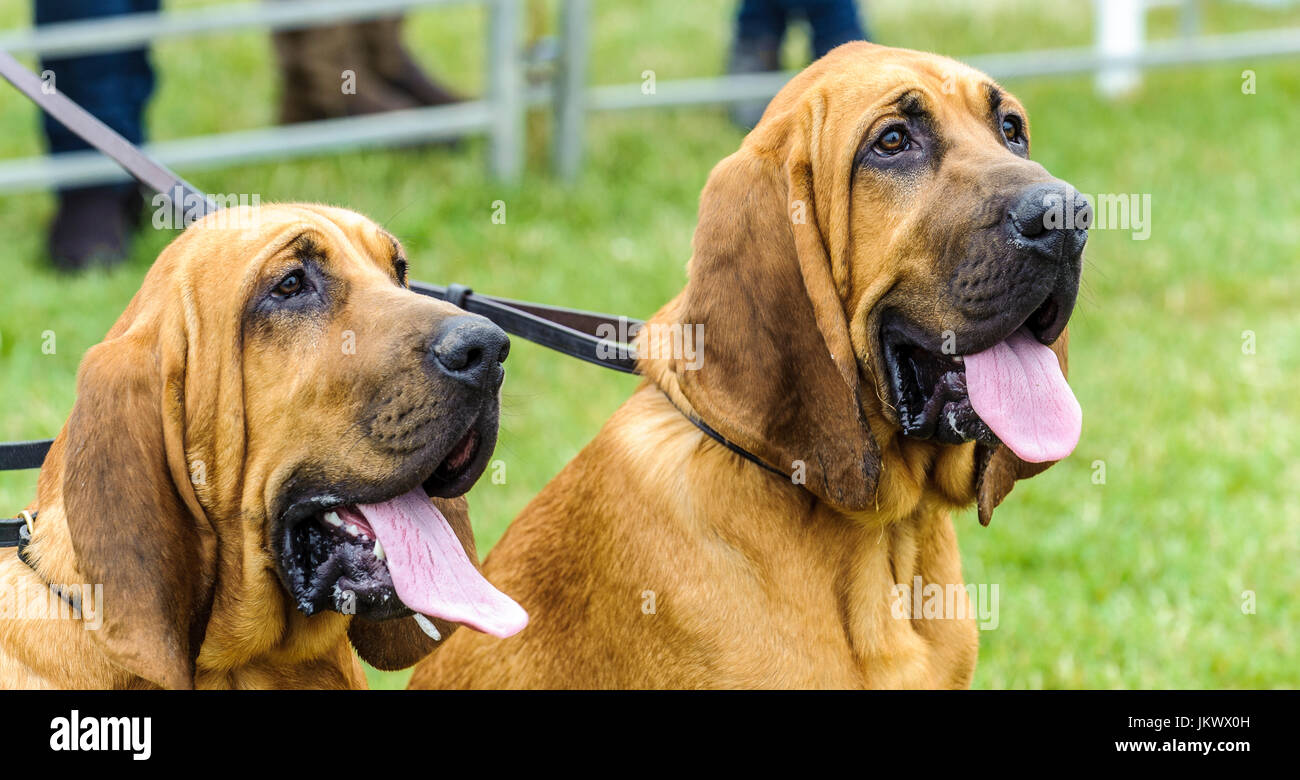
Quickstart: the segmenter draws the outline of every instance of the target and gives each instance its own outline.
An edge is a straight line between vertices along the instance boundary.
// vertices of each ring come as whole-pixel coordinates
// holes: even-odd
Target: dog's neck
[[[874,432],[881,445],[882,468],[874,507],[855,512],[836,508],[831,509],[853,523],[868,527],[903,521],[916,516],[919,512],[936,511],[949,512],[969,506],[974,499],[971,486],[974,467],[974,446],[951,447],[907,439],[882,423]],[[653,389],[645,400],[636,403],[656,417],[681,418],[680,434],[694,446],[707,445],[708,437],[687,419],[695,411],[671,374],[647,377],[647,382],[637,394]],[[719,445],[718,456],[734,460],[740,479],[769,478],[770,472],[729,453]],[[796,500],[821,503],[791,479],[787,493]],[[949,480],[941,479],[939,475],[950,475]]]
[[[939,687],[968,685],[975,646],[973,623],[965,621],[918,621],[895,618],[895,586],[913,587],[918,576],[926,583],[959,586],[962,579],[948,500],[925,482],[914,454],[885,445],[885,454],[900,461],[885,469],[881,508],[848,514],[825,503],[808,490],[744,460],[707,437],[673,406],[686,401],[647,381],[618,411],[581,457],[593,457],[605,486],[581,488],[620,496],[639,509],[600,512],[595,538],[619,538],[619,571],[655,584],[684,625],[712,625],[724,613],[750,626],[753,632],[734,646],[712,648],[724,658],[741,659],[727,668],[747,669],[758,676],[711,681],[713,685],[745,687]],[[811,640],[843,649],[823,670],[800,663],[770,664]],[[555,500],[580,493],[566,472],[547,488],[559,491]],[[569,555],[596,556],[582,541],[583,549]],[[704,577],[710,597],[700,596],[700,577]],[[574,474],[593,474],[579,465]]]
[[[113,664],[95,645],[91,632],[99,629],[105,603],[96,597],[103,593],[78,572],[57,481],[44,469],[40,478],[39,499],[32,508],[39,511],[26,553],[30,566],[9,549],[0,558],[0,598],[4,598],[4,614],[0,614],[0,687],[29,688],[136,688],[151,686]],[[59,594],[77,594],[77,612]]]
[[[881,451],[881,468],[873,507],[859,512],[839,511],[851,520],[867,525],[900,521],[914,515],[924,507],[937,507],[949,512],[970,506],[975,501],[975,443],[955,446],[907,438],[885,420],[880,408],[881,401],[872,396],[862,399],[864,419],[868,420]],[[643,359],[638,365],[648,383],[658,389],[684,420],[697,412],[683,391],[670,359]],[[751,469],[761,471],[760,467],[749,465]],[[792,479],[791,488],[797,488]]]
[[[889,422],[884,400],[875,392],[876,382],[860,367],[858,387],[855,391],[861,415],[880,451],[879,473],[872,506],[864,511],[843,513],[864,524],[898,521],[912,515],[924,505],[939,505],[950,511],[970,506],[976,499],[976,446],[974,442],[956,446],[905,437],[897,426]],[[693,415],[726,438],[726,421],[708,419],[695,408],[683,386],[682,374],[704,367],[703,334],[696,334],[685,318],[689,286],[655,313],[637,336],[638,370],[685,416]],[[791,396],[789,403],[799,405],[801,399]],[[767,464],[778,470],[790,464]]]

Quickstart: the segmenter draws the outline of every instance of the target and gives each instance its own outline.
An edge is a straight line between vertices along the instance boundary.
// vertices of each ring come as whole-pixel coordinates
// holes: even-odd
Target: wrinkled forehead
[[[955,60],[933,54],[866,44],[841,47],[816,64],[817,73],[805,86],[807,98],[817,100],[823,113],[823,132],[840,137],[847,143],[851,136],[865,132],[875,119],[888,114],[917,115],[932,119],[941,126],[984,125],[1000,112],[1013,111],[1027,120],[1024,110],[1016,98],[983,73]]]
[[[277,205],[223,209],[190,226],[175,243],[177,268],[186,277],[208,289],[242,288],[235,280],[250,281],[307,249],[311,250],[337,274],[378,272],[390,277],[398,265],[405,263],[402,247],[395,237],[364,216],[345,209],[313,205]]]

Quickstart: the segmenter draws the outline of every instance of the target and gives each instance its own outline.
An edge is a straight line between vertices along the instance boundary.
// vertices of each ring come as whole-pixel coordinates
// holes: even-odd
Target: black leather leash
[[[629,341],[644,322],[624,317],[478,294],[463,285],[440,286],[412,280],[409,288],[420,294],[447,301],[471,313],[486,317],[508,333],[590,363],[630,374],[637,373],[635,350]],[[206,195],[117,133],[66,96],[54,91],[7,52],[0,51],[0,74],[58,122],[116,162],[139,183],[186,206],[187,215],[201,210],[201,216],[217,211],[217,207]],[[53,440],[41,440],[0,443],[0,471],[41,468]],[[0,519],[0,547],[25,546],[22,536],[30,533],[32,516]],[[777,474],[785,475],[729,440],[692,414],[683,414],[702,431],[736,454]]]
[[[629,341],[644,322],[626,317],[478,294],[463,285],[453,284],[445,287],[412,280],[409,287],[415,292],[451,303],[471,313],[484,316],[509,333],[575,358],[611,369],[631,374],[637,373],[635,349],[631,344],[616,339],[626,337]],[[616,338],[602,335],[612,333]]]
[[[606,332],[631,336],[642,325],[642,321],[611,315],[477,294],[463,285],[440,286],[412,280],[410,287],[414,292],[449,302],[471,313],[483,316],[511,334],[584,361],[629,374],[637,374],[635,348],[627,343],[612,340],[599,335]],[[41,467],[53,439],[40,440],[0,443],[0,471],[33,469]]]
[[[196,196],[203,201],[205,214],[215,210],[216,206],[205,195],[145,153],[76,103],[48,85],[26,68],[8,52],[0,51],[0,75],[69,130],[111,158],[142,184],[157,192],[170,194],[178,190],[188,196]],[[194,202],[190,199],[179,201],[183,203]]]
[[[637,373],[634,347],[608,336],[629,338],[642,322],[624,317],[482,295],[462,285],[440,286],[414,281],[409,286],[417,293],[443,300],[491,320],[507,332],[587,362],[627,373]],[[187,214],[207,215],[218,207],[201,191],[152,158],[67,97],[56,91],[47,91],[46,85],[7,52],[0,51],[0,74],[37,105],[84,140],[114,160],[139,183],[186,206]],[[40,468],[53,440],[0,443],[0,471]]]
[[[19,470],[37,468],[41,466],[52,443],[51,439],[0,443],[0,471]]]

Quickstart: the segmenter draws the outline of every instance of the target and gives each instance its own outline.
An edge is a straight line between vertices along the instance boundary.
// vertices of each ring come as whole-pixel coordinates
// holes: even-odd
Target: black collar
[[[31,539],[31,526],[37,515],[37,512],[25,512],[14,518],[0,518],[0,548],[9,547],[17,547],[19,556],[26,562],[25,550]]]
[[[26,565],[44,582],[27,552],[31,539],[32,525],[39,512],[25,512],[14,518],[0,518],[0,548],[16,547],[18,558]],[[47,587],[80,614],[81,603],[78,596],[59,586],[47,583]]]
[[[670,404],[692,423],[708,436],[725,447],[732,452],[764,469],[785,479],[789,479],[791,476],[765,462],[757,456],[735,443],[729,440],[694,414],[686,411],[676,404],[668,394],[663,392]]]

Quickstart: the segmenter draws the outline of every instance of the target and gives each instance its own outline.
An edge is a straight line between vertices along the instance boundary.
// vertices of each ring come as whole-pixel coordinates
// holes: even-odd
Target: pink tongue
[[[397,595],[406,606],[424,615],[462,624],[500,638],[512,636],[528,624],[528,615],[521,606],[492,586],[476,569],[448,523],[421,487],[417,487],[406,494],[382,503],[357,506],[383,546]]]
[[[1025,462],[1039,462],[1059,460],[1070,454],[1077,444],[1081,430],[1081,408],[1061,372],[1057,358],[1050,348],[1040,343],[1025,330],[1021,329],[986,351],[964,357],[968,393],[973,409],[1006,446]]]

